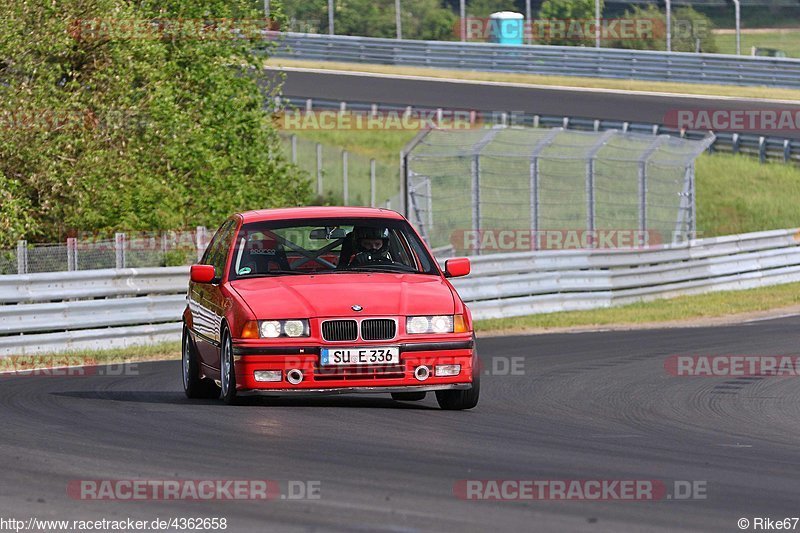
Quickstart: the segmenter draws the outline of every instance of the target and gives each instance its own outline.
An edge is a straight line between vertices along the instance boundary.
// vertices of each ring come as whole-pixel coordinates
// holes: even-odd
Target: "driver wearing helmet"
[[[391,264],[392,260],[389,257],[389,242],[388,233],[385,229],[374,227],[356,227],[353,231],[353,235],[355,255],[350,262],[350,266],[355,266],[369,264]]]

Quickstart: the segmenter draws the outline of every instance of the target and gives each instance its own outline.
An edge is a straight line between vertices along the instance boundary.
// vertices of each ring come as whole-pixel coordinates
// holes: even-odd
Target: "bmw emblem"
[[[356,312],[359,312],[363,310],[363,307],[359,305],[356,304],[351,307],[352,310]]]

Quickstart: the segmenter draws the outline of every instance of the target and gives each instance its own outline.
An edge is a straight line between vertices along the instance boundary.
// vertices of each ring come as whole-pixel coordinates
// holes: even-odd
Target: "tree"
[[[514,0],[470,0],[466,6],[467,16],[470,17],[482,18],[489,17],[492,13],[504,11],[516,11],[516,6]]]
[[[699,47],[702,52],[714,53],[718,51],[712,31],[714,25],[708,17],[689,7],[682,7],[674,11],[672,15],[672,51],[695,52],[699,41]],[[666,14],[654,5],[649,5],[643,8],[638,6],[625,12],[623,18],[652,21],[653,31],[637,38],[615,41],[612,46],[622,48],[648,50],[666,50]]]
[[[395,0],[335,0],[335,34],[390,38],[396,37]],[[457,17],[453,11],[442,6],[440,0],[401,0],[401,19],[404,39],[451,40],[456,38]],[[286,0],[283,4],[289,23],[289,29],[320,32],[324,33],[328,31],[328,17],[327,0]]]
[[[0,113],[0,247],[19,239],[60,240],[69,232],[174,229],[202,224],[214,227],[233,210],[300,204],[309,199],[309,183],[284,157],[256,75],[264,58],[253,50],[264,38],[255,28],[263,14],[243,0],[143,0],[135,4],[122,0],[65,0],[41,3],[0,0],[5,20],[0,29]]]
[[[595,40],[593,32],[594,25],[590,22],[595,19],[595,0],[545,0],[539,12],[539,27],[533,25],[534,37],[543,44],[571,46],[593,44]],[[602,0],[600,6],[602,14],[603,5]]]

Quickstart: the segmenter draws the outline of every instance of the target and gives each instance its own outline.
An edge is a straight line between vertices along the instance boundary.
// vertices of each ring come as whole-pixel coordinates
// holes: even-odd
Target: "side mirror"
[[[454,277],[461,277],[469,274],[471,270],[470,261],[468,258],[457,258],[455,259],[450,259],[445,261],[445,276],[449,278]]]
[[[208,265],[192,265],[190,269],[190,278],[192,282],[205,284],[210,283],[214,280],[216,275],[214,266]]]

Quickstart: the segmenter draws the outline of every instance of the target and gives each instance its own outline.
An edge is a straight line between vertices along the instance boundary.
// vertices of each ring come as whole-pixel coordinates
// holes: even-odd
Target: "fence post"
[[[19,240],[17,244],[17,268],[18,274],[28,274],[28,255],[27,240]]]
[[[539,159],[543,150],[552,143],[558,134],[565,130],[562,128],[556,128],[547,133],[542,139],[538,141],[531,153],[530,160],[530,185],[530,228],[532,232],[532,247],[537,250],[539,241],[538,237],[540,212],[540,200],[539,196],[540,184]]]
[[[297,135],[292,133],[291,138],[291,160],[293,164],[297,164]]]
[[[760,135],[759,140],[759,160],[761,164],[765,163],[766,159],[766,146],[765,137]]]
[[[608,130],[602,134],[589,150],[587,154],[586,183],[587,209],[587,230],[589,233],[591,248],[595,248],[594,238],[596,213],[595,212],[596,207],[595,188],[595,162],[596,156],[599,151],[608,141],[610,137],[616,134],[616,130]]]
[[[305,103],[306,111],[307,113],[311,113],[313,109],[313,99],[309,98],[308,98]]]
[[[785,139],[783,145],[784,147],[783,152],[783,156],[784,162],[789,162],[791,159],[791,144],[789,139]]]
[[[690,166],[689,183],[689,193],[691,196],[689,207],[690,207],[688,229],[690,242],[697,238],[696,233],[696,211],[695,182],[695,162],[693,159]]]
[[[639,159],[638,180],[639,178],[639,229],[642,234],[641,238],[647,238],[646,232],[647,230],[647,192],[648,188],[647,177],[647,167],[649,160],[663,142],[669,139],[669,136],[663,135],[657,137],[643,152]]]
[[[322,146],[319,142],[316,145],[316,160],[317,182],[317,189],[318,195],[323,196],[323,188],[322,151]]]
[[[73,237],[67,239],[67,271],[74,271],[78,270],[77,263],[78,265],[77,256],[77,239]]]
[[[473,155],[471,166],[471,191],[472,211],[471,215],[472,219],[472,228],[479,235],[481,225],[480,200],[480,158],[479,151]],[[475,251],[480,255],[480,249]]]
[[[474,144],[472,148],[471,183],[472,217],[472,229],[476,231],[479,236],[481,227],[480,188],[480,176],[481,172],[480,163],[480,153],[493,139],[499,132],[502,128],[494,127],[486,133],[481,140]],[[480,246],[476,251],[477,255],[481,254]]]
[[[420,142],[432,131],[428,129],[423,129],[415,135],[413,139],[403,147],[399,154],[400,156],[400,190],[398,211],[408,218],[410,214],[409,206],[412,192],[410,185],[410,178],[412,171],[409,167],[409,156]],[[408,110],[412,109],[409,105]],[[415,222],[419,224],[420,220]]]
[[[376,207],[376,160],[371,158],[370,163],[370,207]]]
[[[202,260],[203,255],[205,251],[206,235],[206,228],[203,226],[197,226],[196,231],[196,237],[197,259],[198,262]]]
[[[126,233],[117,232],[115,235],[115,266],[118,270],[126,267]]]
[[[167,232],[162,232],[161,239],[161,245],[162,257],[164,262],[164,266],[168,266],[167,262],[168,244],[168,236]]]
[[[342,164],[343,186],[343,205],[349,205],[349,191],[348,168],[348,153],[345,149],[342,152]]]

